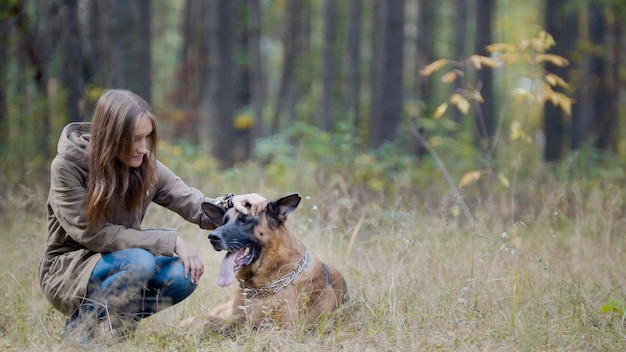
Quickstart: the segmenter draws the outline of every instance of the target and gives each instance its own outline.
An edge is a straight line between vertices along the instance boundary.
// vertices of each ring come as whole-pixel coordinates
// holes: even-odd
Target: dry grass
[[[346,194],[341,194],[341,204],[329,201],[328,191],[308,195],[289,221],[290,228],[322,259],[331,262],[343,272],[350,286],[351,301],[341,309],[337,319],[323,322],[317,330],[269,330],[245,333],[233,340],[217,337],[199,338],[178,327],[180,321],[226,300],[233,290],[219,288],[215,282],[222,254],[211,250],[204,232],[162,209],[152,208],[144,225],[151,227],[177,227],[188,240],[199,247],[207,270],[197,291],[185,302],[143,321],[134,340],[115,345],[117,351],[171,350],[276,351],[402,351],[421,350],[466,351],[623,350],[626,346],[624,327],[619,314],[601,314],[599,308],[611,298],[623,301],[626,263],[623,193],[620,188],[604,186],[590,189],[554,187],[533,191],[529,188],[525,208],[515,210],[518,215],[516,221],[511,220],[510,201],[474,197],[471,206],[476,222],[471,228],[462,219],[446,218],[441,208],[423,202],[415,195],[403,195],[392,205],[358,204]],[[1,196],[0,255],[4,264],[0,278],[0,350],[69,351],[75,349],[65,344],[60,333],[66,317],[51,309],[39,289],[36,273],[45,237],[45,190],[23,190]],[[262,184],[258,190],[272,197],[285,195]],[[352,217],[338,216],[347,210],[351,211]]]

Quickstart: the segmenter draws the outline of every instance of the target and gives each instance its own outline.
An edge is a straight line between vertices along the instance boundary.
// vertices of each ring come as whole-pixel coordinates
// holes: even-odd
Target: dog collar
[[[243,294],[248,298],[253,298],[257,296],[265,297],[270,294],[275,294],[279,292],[297,278],[304,269],[309,260],[309,254],[307,251],[304,256],[298,262],[296,268],[284,275],[276,281],[272,282],[267,286],[259,288],[249,288],[243,287]]]

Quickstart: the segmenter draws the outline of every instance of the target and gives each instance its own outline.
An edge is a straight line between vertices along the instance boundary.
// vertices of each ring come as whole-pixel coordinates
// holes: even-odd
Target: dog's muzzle
[[[213,247],[216,251],[226,250],[226,246],[223,244],[222,237],[218,232],[217,234],[215,230],[214,232],[209,233],[208,238]]]

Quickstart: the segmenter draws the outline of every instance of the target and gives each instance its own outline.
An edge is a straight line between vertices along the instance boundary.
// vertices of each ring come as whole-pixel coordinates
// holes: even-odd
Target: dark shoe
[[[91,343],[93,335],[94,325],[96,324],[86,324],[80,321],[78,314],[74,314],[74,315],[67,319],[63,332],[62,332],[65,339],[82,347],[86,347]]]
[[[66,322],[63,334],[65,338],[72,342],[76,343],[80,346],[84,347],[88,345],[92,342],[98,324],[99,316],[101,313],[96,304],[89,303],[85,303],[78,308]]]
[[[112,335],[122,341],[127,341],[133,339],[135,335],[136,330],[138,327],[140,320],[141,319],[133,315],[125,314],[119,314],[117,315],[112,315],[102,318],[101,323],[103,327],[103,331]]]

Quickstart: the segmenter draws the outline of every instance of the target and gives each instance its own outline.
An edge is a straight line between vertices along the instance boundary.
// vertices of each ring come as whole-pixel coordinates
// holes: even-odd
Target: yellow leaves
[[[486,47],[487,51],[493,54],[494,53],[509,53],[513,52],[517,49],[516,48],[515,44],[511,43],[493,43],[495,44],[491,44]]]
[[[174,157],[178,158],[182,157],[183,153],[183,150],[181,146],[177,145],[172,145],[174,146],[171,146],[170,152]]]
[[[461,179],[459,183],[459,188],[463,188],[479,180],[483,176],[481,175],[488,174],[490,175],[494,172],[490,169],[485,169],[483,170],[476,170],[470,171],[464,174]],[[508,189],[510,186],[510,181],[503,173],[499,173],[496,175],[499,182],[503,187]]]
[[[94,87],[87,89],[85,95],[87,100],[89,101],[93,101],[93,102],[97,101],[100,96],[105,92],[105,89],[100,87]]]
[[[550,100],[555,106],[560,106],[563,111],[569,115],[571,115],[571,113],[572,99],[571,99],[562,93],[558,92],[553,92],[553,93]]]
[[[471,171],[466,173],[465,173],[461,179],[459,186],[461,188],[465,187],[471,183],[476,181],[481,178],[482,172],[483,171]]]
[[[480,60],[479,57],[481,56],[477,55],[473,55],[468,58],[469,62],[477,69],[481,69],[482,65]]]
[[[455,93],[448,99],[449,103],[445,102],[438,106],[433,116],[434,119],[438,119],[442,117],[446,112],[450,104],[457,107],[460,112],[465,115],[469,113],[470,106],[470,102],[466,98],[459,94]]]
[[[541,31],[538,37],[522,40],[518,46],[520,50],[525,51],[531,48],[537,52],[545,52],[551,47],[555,45],[555,41],[551,35],[544,31]]]
[[[541,31],[539,35],[539,40],[540,40],[544,43],[544,47],[545,46],[547,50],[557,44],[556,43],[552,35],[545,31]]]
[[[497,175],[498,179],[503,187],[508,189],[510,187],[510,183],[508,178],[503,174],[502,173],[498,173]]]
[[[244,130],[248,129],[252,127],[254,123],[254,118],[251,114],[245,113],[243,113],[236,116],[233,121],[233,126],[234,126],[236,130]]]
[[[447,84],[453,83],[455,79],[456,81],[457,76],[457,72],[455,71],[451,71],[447,73],[442,77],[442,81]]]
[[[544,80],[552,86],[558,86],[566,89],[570,86],[560,77],[556,75],[551,73],[547,73],[544,77]]]
[[[446,101],[437,107],[433,117],[438,120],[445,114],[450,106],[454,106],[464,115],[469,114],[473,102],[483,103],[483,98],[480,93],[480,88],[472,87],[464,81],[466,69],[497,69],[497,77],[503,81],[507,79],[514,82],[520,82],[519,86],[513,87],[512,91],[507,92],[515,103],[522,108],[528,108],[534,105],[541,105],[550,102],[570,115],[573,101],[563,93],[554,90],[557,86],[561,91],[569,89],[569,84],[563,78],[544,69],[547,64],[562,67],[569,65],[569,61],[564,57],[548,53],[549,49],[555,45],[554,37],[542,30],[536,37],[523,40],[517,43],[495,43],[487,46],[488,55],[472,55],[462,62],[443,59],[436,60],[422,69],[420,74],[428,76],[448,66],[452,66],[449,72],[442,74],[442,83],[451,84],[459,81],[466,87],[455,89],[454,93],[450,95]],[[508,87],[504,83],[502,87]]]
[[[496,56],[495,60],[507,65],[520,61],[527,62],[531,64],[551,63],[559,67],[564,67],[570,64],[568,60],[560,56],[552,54],[547,54],[548,49],[555,45],[553,37],[545,31],[541,31],[537,37],[523,40],[517,44],[511,43],[495,43],[487,46],[487,51]],[[473,61],[474,66],[477,67]]]
[[[551,54],[537,54],[535,58],[535,62],[539,63],[548,62],[554,64],[555,66],[562,67],[569,65],[569,61],[565,58],[557,55]]]
[[[513,140],[522,140],[529,143],[532,143],[532,140],[530,136],[526,134],[523,130],[520,122],[516,120],[512,122],[510,132],[510,139]]]
[[[499,60],[496,59],[491,57],[478,55],[473,55],[468,58],[468,60],[476,69],[480,69],[483,67],[481,66],[486,66],[490,68],[495,68],[499,66],[500,64]]]
[[[571,115],[571,108],[574,101],[563,93],[554,91],[548,83],[543,84],[543,91],[542,95],[540,99],[542,103],[551,102],[555,106],[559,106],[563,111],[569,115]]]
[[[434,115],[433,116],[434,119],[438,119],[444,115],[447,110],[448,106],[448,103],[444,103],[446,102],[443,103],[437,107],[437,108]]]
[[[451,104],[455,105],[460,112],[465,115],[469,112],[470,105],[469,101],[459,94],[453,94],[450,98],[450,100]]]
[[[526,100],[526,99],[530,99],[530,100],[534,99],[534,97],[531,91],[525,88],[519,88],[513,89],[513,97],[516,103],[520,104]]]
[[[446,65],[448,61],[444,59],[440,59],[431,63],[423,68],[420,72],[423,76],[429,76],[433,73],[441,69]]]
[[[455,218],[461,215],[461,207],[457,205],[454,205],[450,210],[450,215],[454,218]]]

